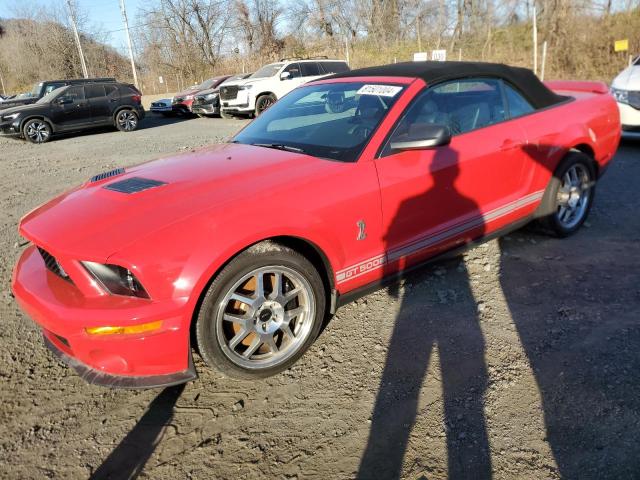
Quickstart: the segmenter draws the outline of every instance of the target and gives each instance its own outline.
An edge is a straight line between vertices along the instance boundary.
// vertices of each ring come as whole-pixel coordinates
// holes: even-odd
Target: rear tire
[[[130,132],[136,130],[138,126],[139,121],[138,116],[133,110],[129,109],[124,109],[119,111],[116,115],[115,120],[115,124],[116,128],[120,131],[126,132]]]
[[[215,277],[204,298],[196,321],[195,330],[198,348],[203,359],[211,366],[231,377],[245,379],[261,378],[273,375],[287,369],[301,357],[318,336],[325,314],[325,291],[321,277],[312,264],[298,252],[273,242],[268,241],[254,245],[237,256]]]
[[[539,210],[544,216],[540,220],[540,224],[552,235],[563,238],[572,235],[581,227],[587,218],[593,203],[595,195],[596,177],[596,172],[593,159],[581,152],[571,152],[565,157],[556,170],[546,190],[542,201]]]
[[[39,144],[44,143],[50,140],[52,132],[51,126],[44,120],[40,119],[31,119],[24,124],[22,130],[24,138],[31,143]]]

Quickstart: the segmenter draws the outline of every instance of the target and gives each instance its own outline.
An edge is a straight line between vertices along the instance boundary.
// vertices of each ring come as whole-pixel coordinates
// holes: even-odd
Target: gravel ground
[[[570,239],[556,241],[526,229],[477,248],[460,258],[442,262],[409,277],[398,286],[377,292],[339,310],[314,346],[290,371],[266,380],[248,382],[228,380],[196,360],[200,380],[164,390],[133,391],[113,390],[87,385],[48,353],[35,326],[20,312],[10,294],[10,272],[22,248],[16,228],[20,217],[43,201],[101,171],[223,140],[243,125],[245,121],[213,119],[169,120],[150,117],[139,131],[128,134],[110,131],[63,137],[43,147],[0,137],[0,313],[4,328],[0,329],[0,478],[147,478],[290,479],[395,478],[421,479],[458,478],[596,479],[640,477],[640,283],[640,199],[634,186],[640,176],[640,143],[623,144],[611,169],[600,184],[596,204],[586,227]]]

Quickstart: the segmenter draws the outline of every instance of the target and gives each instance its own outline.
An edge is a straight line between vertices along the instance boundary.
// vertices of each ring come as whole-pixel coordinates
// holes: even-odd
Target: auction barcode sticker
[[[402,90],[402,86],[368,84],[361,87],[355,94],[362,95],[373,95],[389,97],[393,97],[399,93]]]

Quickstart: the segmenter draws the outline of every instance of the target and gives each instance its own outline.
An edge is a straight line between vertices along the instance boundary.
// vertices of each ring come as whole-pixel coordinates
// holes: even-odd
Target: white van
[[[640,56],[635,59],[632,65],[619,74],[612,83],[611,92],[617,101],[620,110],[623,135],[628,136],[640,136]]]
[[[221,116],[226,117],[239,114],[246,115],[258,115],[280,98],[303,83],[317,79],[330,74],[339,73],[349,70],[347,63],[341,60],[319,59],[287,59],[279,62],[265,65],[246,79],[233,82],[226,82],[220,89]]]

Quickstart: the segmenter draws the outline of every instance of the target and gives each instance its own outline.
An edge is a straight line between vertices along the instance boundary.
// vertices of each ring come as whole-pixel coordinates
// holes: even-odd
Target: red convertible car
[[[427,261],[513,229],[537,218],[558,237],[574,233],[586,219],[594,198],[595,185],[616,152],[621,130],[617,105],[603,84],[584,82],[541,83],[529,70],[493,64],[456,62],[394,64],[352,71],[306,84],[281,99],[227,143],[101,174],[24,216],[19,232],[31,242],[15,268],[12,287],[20,306],[41,326],[47,346],[91,383],[127,387],[150,387],[184,382],[196,377],[191,348],[196,346],[206,363],[239,378],[265,377],[286,369],[310,347],[328,315],[354,296]]]

